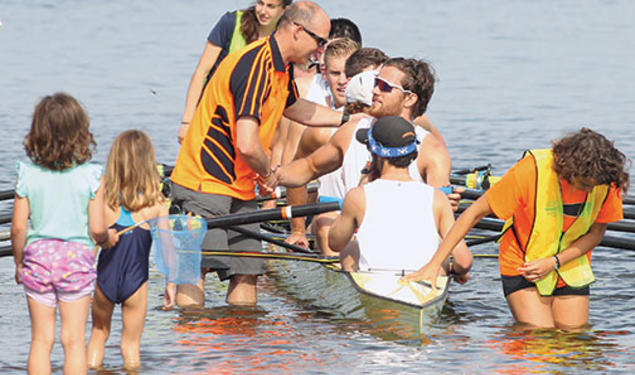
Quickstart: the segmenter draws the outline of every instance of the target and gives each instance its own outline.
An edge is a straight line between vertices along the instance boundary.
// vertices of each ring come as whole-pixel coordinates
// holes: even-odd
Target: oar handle
[[[329,202],[296,206],[285,206],[278,208],[241,213],[234,214],[206,219],[208,228],[216,228],[233,226],[273,220],[283,220],[298,217],[318,214],[320,213],[341,210],[339,202]]]
[[[284,187],[278,186],[273,193],[269,196],[259,196],[255,199],[259,202],[275,199],[285,198],[287,195],[287,189]],[[318,191],[319,183],[315,182],[316,183],[311,183],[306,186],[307,193],[314,193]]]
[[[4,191],[0,191],[0,201],[3,200],[13,199],[15,194],[14,190],[2,190]]]

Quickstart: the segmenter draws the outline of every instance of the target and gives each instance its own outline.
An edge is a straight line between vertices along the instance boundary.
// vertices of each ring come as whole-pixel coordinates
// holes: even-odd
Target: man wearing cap
[[[407,168],[417,157],[418,146],[414,125],[398,116],[386,116],[375,122],[372,127],[357,130],[356,139],[368,149],[373,157],[370,172],[370,182],[352,189],[346,194],[342,210],[329,231],[329,242],[333,250],[339,252],[343,269],[350,271],[379,269],[396,271],[414,269],[426,264],[431,259],[438,247],[439,238],[444,238],[454,222],[454,216],[448,199],[444,193],[422,182],[413,181]],[[472,255],[462,240],[453,251],[454,263],[446,268],[446,272],[455,274],[455,278],[463,284],[469,277],[468,272],[472,263]],[[354,252],[348,245],[355,232],[359,250]]]
[[[345,121],[341,113],[298,98],[290,64],[306,62],[311,55],[324,47],[330,28],[328,16],[317,4],[307,1],[300,1],[289,6],[280,20],[279,29],[269,37],[261,39],[227,56],[222,62],[206,87],[182,144],[171,178],[173,184],[173,201],[181,206],[185,211],[207,217],[257,210],[254,190],[257,179],[262,193],[266,194],[278,184],[266,151],[270,146],[282,114],[305,125],[336,126]],[[263,260],[234,257],[214,257],[203,259],[203,266],[216,270],[221,280],[230,279],[226,302],[237,305],[254,305],[257,300],[256,286],[257,276],[264,272]],[[261,250],[261,242],[230,230],[212,229],[206,235],[201,248],[215,250]],[[178,305],[204,305],[204,271],[198,285],[180,285],[177,296]],[[244,229],[258,231],[258,225],[247,225]]]
[[[374,80],[372,105],[368,113],[377,118],[395,114],[410,122],[424,113],[434,89],[434,77],[427,63],[413,59],[393,58],[385,63]],[[352,121],[340,127],[327,143],[309,156],[295,161],[290,165],[277,170],[280,185],[292,187],[301,186],[315,178],[338,168],[344,164],[344,173],[348,190],[360,183],[361,170],[369,159],[368,153],[364,147],[351,141],[357,129],[368,129],[375,119],[365,118],[358,121]],[[451,166],[449,154],[443,144],[432,135],[419,127],[415,127],[421,141],[418,159],[410,167],[411,176],[414,180],[423,181],[434,187],[441,187],[449,185],[449,177]],[[458,205],[460,194],[451,194],[452,205]]]

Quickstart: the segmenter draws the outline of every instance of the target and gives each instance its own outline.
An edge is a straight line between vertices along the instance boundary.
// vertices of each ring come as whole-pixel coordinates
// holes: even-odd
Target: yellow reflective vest
[[[587,233],[598,216],[600,209],[608,194],[608,185],[597,185],[587,196],[583,209],[572,225],[563,234],[563,210],[562,193],[558,176],[553,169],[553,155],[550,149],[536,149],[527,151],[534,159],[537,167],[535,212],[532,230],[528,239],[525,254],[525,262],[550,257],[566,249],[576,240]],[[557,284],[558,274],[567,285],[576,288],[587,286],[595,280],[586,254],[562,265],[557,271],[552,271],[535,283],[540,295],[552,295]],[[508,229],[513,223],[513,217],[506,222],[504,230]]]
[[[232,36],[228,52],[229,53],[233,52],[247,45],[247,43],[240,29],[243,12],[241,9],[236,12],[236,18],[235,25]]]

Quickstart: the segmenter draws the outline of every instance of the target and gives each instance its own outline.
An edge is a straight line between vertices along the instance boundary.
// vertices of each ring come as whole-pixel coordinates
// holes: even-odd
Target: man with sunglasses
[[[289,6],[281,19],[279,29],[269,37],[258,40],[228,55],[220,64],[205,89],[188,130],[183,140],[171,179],[173,183],[172,199],[186,211],[206,217],[257,210],[254,189],[257,182],[263,195],[268,195],[277,184],[268,152],[283,114],[290,119],[311,126],[338,126],[348,118],[341,113],[299,98],[293,79],[291,63],[304,63],[313,54],[322,50],[330,29],[329,18],[319,6],[309,1],[300,1]],[[230,279],[226,302],[237,305],[253,305],[257,302],[256,277],[264,272],[264,261],[234,257],[211,257],[203,260],[204,271],[198,285],[180,285],[176,299],[178,305],[204,305],[204,274],[210,270],[216,271],[222,280]],[[213,228],[207,234],[201,247],[206,250],[230,249],[261,251],[261,243],[231,230]],[[259,231],[258,224],[243,228],[255,232]]]
[[[376,77],[372,103],[369,113],[376,118],[392,115],[401,117],[408,121],[412,121],[424,113],[434,90],[434,76],[427,63],[415,59],[393,58],[385,63]],[[352,121],[342,126],[325,145],[307,157],[295,161],[291,164],[278,170],[279,184],[290,187],[300,186],[319,176],[332,171],[343,165],[351,172],[358,171],[355,176],[348,176],[347,190],[353,189],[352,181],[360,181],[361,171],[369,158],[368,151],[351,140],[358,129],[370,128],[375,119],[365,118],[358,121]],[[451,166],[449,154],[443,143],[420,127],[415,127],[420,142],[418,159],[409,169],[413,179],[425,182],[435,187],[448,186]],[[449,194],[454,207],[459,204],[460,194]]]

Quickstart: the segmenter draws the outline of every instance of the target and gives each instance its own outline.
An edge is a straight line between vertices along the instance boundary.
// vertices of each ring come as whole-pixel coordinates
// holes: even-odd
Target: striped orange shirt
[[[295,102],[298,97],[291,66],[285,66],[275,37],[274,35],[254,42],[239,50],[228,55],[220,64],[206,87],[179,152],[176,164],[171,176],[171,181],[191,190],[234,197],[243,200],[253,199],[256,173],[241,159],[236,150],[236,122],[240,117],[247,116],[255,118],[259,123],[258,136],[264,150],[269,148],[284,110]]]

